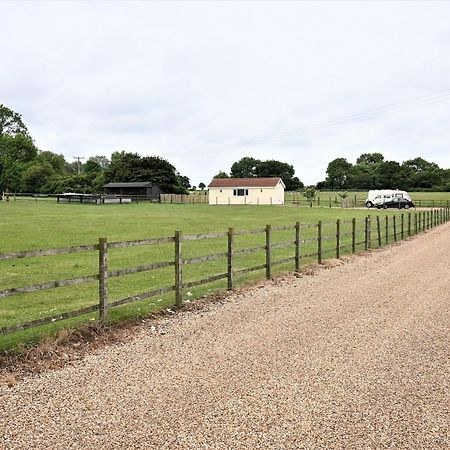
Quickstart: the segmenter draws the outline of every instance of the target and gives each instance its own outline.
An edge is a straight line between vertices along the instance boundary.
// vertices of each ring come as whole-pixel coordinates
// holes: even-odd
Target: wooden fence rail
[[[362,244],[367,251],[375,246],[379,248],[389,243],[391,237],[396,241],[432,228],[450,220],[450,208],[422,212],[408,212],[406,223],[404,213],[399,216],[393,215],[391,220],[386,215],[384,227],[378,215],[373,225],[370,215],[364,219],[330,222],[319,222],[315,224],[302,224],[298,222],[292,225],[282,226],[271,226],[250,230],[237,230],[230,228],[225,232],[189,235],[183,235],[181,231],[175,231],[174,236],[121,242],[108,242],[106,237],[99,238],[98,244],[52,249],[12,252],[0,254],[0,260],[17,259],[94,251],[98,251],[98,273],[74,278],[52,281],[26,286],[10,288],[0,291],[0,299],[17,295],[92,282],[98,282],[98,304],[89,306],[76,310],[0,328],[0,334],[11,333],[55,322],[98,311],[100,320],[108,322],[109,309],[175,291],[175,306],[182,307],[185,289],[227,279],[227,290],[234,289],[236,276],[264,269],[267,280],[273,277],[272,267],[294,262],[295,271],[300,271],[302,262],[309,258],[316,258],[320,265],[323,261],[324,255],[331,254],[337,258],[341,257],[342,250],[348,248],[354,254]],[[174,267],[174,284],[110,302],[108,290],[108,282],[110,278],[150,271],[168,267]],[[108,270],[108,250],[112,248],[121,248],[158,245],[172,243],[174,247],[174,259],[115,270]],[[226,238],[226,248],[218,253],[187,258],[183,255],[183,242],[213,239]],[[193,264],[203,263],[216,260],[225,260],[226,271],[193,281],[183,281],[183,267]],[[235,236],[264,233],[265,245],[236,249]],[[235,258],[240,256],[264,251],[265,263],[237,269]],[[293,237],[281,242],[273,241],[274,232],[293,231]],[[273,250],[292,248],[293,254],[274,260]],[[315,233],[314,238],[304,234],[309,230]],[[372,231],[377,234],[372,241]],[[333,247],[326,246],[327,242],[331,242]],[[308,253],[302,253],[306,247]]]

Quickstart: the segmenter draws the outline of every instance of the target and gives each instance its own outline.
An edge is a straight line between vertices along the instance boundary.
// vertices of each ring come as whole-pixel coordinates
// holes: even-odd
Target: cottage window
[[[248,195],[248,189],[234,189],[233,191],[233,195],[236,196],[243,196]]]

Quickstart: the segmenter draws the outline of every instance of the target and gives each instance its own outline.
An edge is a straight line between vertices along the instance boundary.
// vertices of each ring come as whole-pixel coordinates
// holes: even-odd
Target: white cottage
[[[209,205],[284,205],[284,192],[285,186],[281,178],[225,178],[223,179],[213,179],[209,186]]]

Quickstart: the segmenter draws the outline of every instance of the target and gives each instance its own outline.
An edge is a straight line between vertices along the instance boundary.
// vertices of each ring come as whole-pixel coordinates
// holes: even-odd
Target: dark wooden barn
[[[137,196],[158,197],[162,192],[160,188],[156,185],[150,182],[113,182],[107,184],[103,186],[105,196],[106,195]]]

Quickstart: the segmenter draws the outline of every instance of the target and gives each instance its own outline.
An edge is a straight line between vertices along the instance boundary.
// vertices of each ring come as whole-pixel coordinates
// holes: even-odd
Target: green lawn
[[[225,231],[229,226],[239,230],[260,228],[266,225],[294,225],[297,220],[306,225],[323,221],[324,258],[334,256],[335,249],[336,219],[343,221],[341,232],[348,235],[342,238],[342,245],[350,244],[351,218],[357,217],[358,242],[363,240],[365,210],[333,208],[306,208],[291,206],[258,206],[163,205],[147,203],[120,205],[97,205],[57,204],[55,200],[28,201],[0,202],[0,224],[2,232],[0,240],[0,253],[24,250],[46,249],[97,243],[99,237],[107,237],[109,242],[173,236],[175,230],[181,230],[184,235]],[[77,309],[98,303],[98,287],[96,282],[0,298],[0,327],[16,324]],[[0,290],[98,273],[98,253],[90,252],[0,261]],[[151,271],[109,279],[108,287],[110,302],[119,299],[174,284],[174,268],[170,267]],[[109,270],[131,267],[174,259],[174,243],[108,250]],[[53,333],[63,326],[70,326],[97,319],[97,312],[77,318],[0,337],[0,350],[27,344],[42,338],[45,334]],[[148,313],[173,305],[174,293],[169,294],[110,310],[111,321]],[[183,259],[227,251],[226,237],[204,240],[183,242]],[[218,260],[184,266],[183,281],[189,282],[226,271],[226,257]],[[226,279],[206,285],[184,290],[185,299],[191,299],[226,289]],[[264,263],[264,250],[256,253],[235,256],[236,269]],[[265,234],[236,236],[235,249],[265,245]],[[273,232],[273,243],[293,242],[295,235],[293,230]],[[239,286],[264,277],[264,270],[236,277],[236,285]],[[292,247],[273,250],[273,261],[294,255],[294,244]],[[301,234],[303,239],[317,237],[317,228],[303,228]],[[302,248],[302,254],[314,253],[317,248],[317,243],[307,243]],[[293,269],[293,262],[274,267],[274,273]],[[370,211],[373,216],[380,214],[383,225],[385,215],[393,216],[394,212]],[[304,263],[312,262],[314,258],[305,258]],[[348,246],[342,253],[351,251]]]
[[[450,202],[450,192],[409,192],[412,199],[418,207],[441,207],[448,206],[447,202]],[[339,196],[339,192],[335,191],[318,191],[314,204],[317,205],[318,201],[321,206],[327,206],[331,200],[332,207],[337,205],[335,204],[340,204],[341,199]],[[347,191],[348,199],[353,203],[356,198],[356,205],[360,206],[364,205],[365,200],[367,197],[367,191]],[[288,202],[294,199],[296,200],[300,199],[300,204],[306,204],[306,199],[300,193],[294,192],[286,192],[285,197]]]

